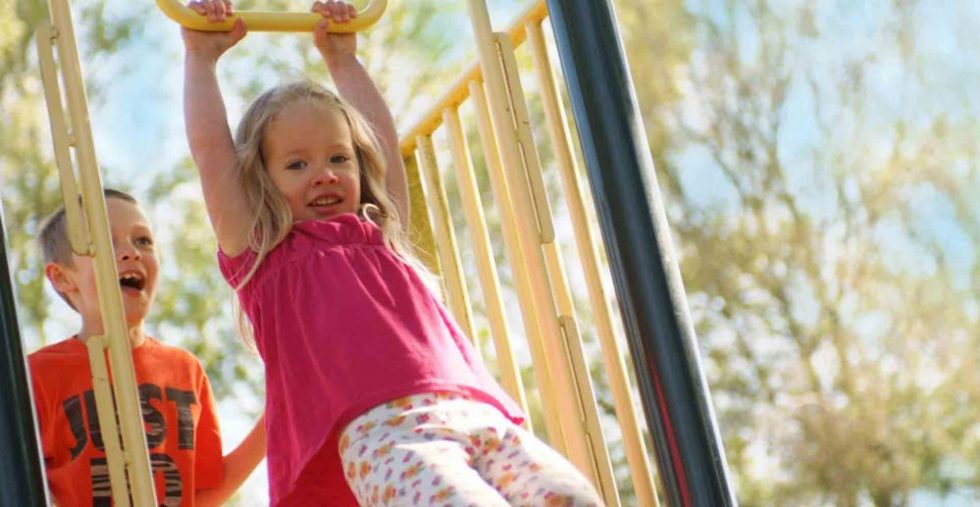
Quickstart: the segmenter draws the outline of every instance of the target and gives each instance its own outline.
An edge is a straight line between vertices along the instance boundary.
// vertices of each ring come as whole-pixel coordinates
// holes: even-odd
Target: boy
[[[143,323],[154,299],[159,266],[154,249],[152,230],[136,199],[119,190],[104,190],[126,322],[129,334],[148,447],[159,504],[169,506],[219,505],[241,485],[265,454],[264,416],[234,452],[223,458],[219,428],[209,382],[199,362],[189,353],[144,335]],[[111,493],[92,387],[92,380],[85,343],[89,337],[104,334],[95,280],[94,259],[73,254],[68,241],[64,207],[45,220],[40,235],[46,276],[58,293],[81,317],[81,330],[73,337],[41,349],[28,356],[48,480],[55,502],[61,506],[111,506]]]

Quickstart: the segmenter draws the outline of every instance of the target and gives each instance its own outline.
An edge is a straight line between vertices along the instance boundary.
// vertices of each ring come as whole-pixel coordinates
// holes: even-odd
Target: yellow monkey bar
[[[312,32],[316,26],[323,18],[319,13],[302,12],[240,11],[219,23],[211,23],[205,18],[176,0],[156,0],[159,9],[173,20],[187,28],[204,31],[229,31],[239,18],[243,19],[250,31],[287,32]],[[381,17],[387,6],[387,0],[372,0],[363,10],[359,11],[357,17],[346,23],[332,23],[328,29],[332,32],[355,32],[363,30],[371,26]]]

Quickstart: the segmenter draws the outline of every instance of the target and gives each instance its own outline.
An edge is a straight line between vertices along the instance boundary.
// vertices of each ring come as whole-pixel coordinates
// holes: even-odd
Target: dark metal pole
[[[611,265],[646,415],[655,445],[663,487],[670,506],[728,506],[737,504],[727,476],[727,466],[698,352],[680,273],[672,251],[669,227],[660,197],[653,164],[620,39],[617,22],[609,0],[548,0],[551,20],[578,127],[579,135]]]
[[[43,470],[40,457],[39,442],[25,359],[21,345],[12,288],[12,276],[7,262],[6,243],[2,215],[0,212],[0,506],[46,506],[48,502]]]

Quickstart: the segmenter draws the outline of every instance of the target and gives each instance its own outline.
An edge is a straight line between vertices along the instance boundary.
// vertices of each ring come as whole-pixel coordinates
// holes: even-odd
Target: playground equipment
[[[36,37],[55,154],[66,211],[68,234],[72,250],[77,254],[94,257],[96,283],[106,335],[92,337],[86,342],[93,379],[93,388],[106,457],[112,495],[117,505],[127,507],[132,502],[138,505],[153,505],[156,500],[132,358],[132,353],[125,322],[105,203],[88,116],[87,102],[76,47],[70,8],[67,0],[50,0],[51,25],[38,26]],[[106,363],[107,350],[113,379],[111,384]],[[62,96],[62,85],[67,105],[67,122]]]
[[[621,505],[600,418],[545,188],[514,51],[522,42],[530,45],[551,142],[586,279],[588,295],[638,505],[658,505],[651,468],[629,384],[624,355],[614,334],[613,311],[602,284],[598,250],[580,182],[579,172],[542,25],[549,16],[570,97],[639,388],[656,453],[663,499],[670,505],[718,506],[735,504],[693,332],[646,141],[609,0],[540,0],[533,3],[506,32],[493,32],[484,0],[467,0],[479,59],[400,140],[412,188],[412,228],[432,269],[440,273],[447,302],[463,328],[475,337],[469,294],[462,271],[433,134],[445,131],[472,246],[503,387],[526,408],[527,398],[514,355],[486,222],[459,109],[468,100],[473,105],[508,259],[512,269],[549,441],[593,481],[609,506]],[[106,228],[105,207],[96,167],[66,0],[51,0],[52,26],[37,30],[53,132],[74,250],[94,253],[102,277],[103,312],[123,324],[118,309],[118,285]],[[129,474],[134,504],[150,505],[153,493],[134,385],[124,374],[132,368],[124,330],[109,328],[108,339],[114,377],[126,459],[117,458],[112,490],[119,506],[126,500],[124,474]],[[315,14],[240,12],[251,31],[308,31],[321,19]],[[201,17],[175,0],[156,0],[162,11],[183,25],[202,29]],[[50,40],[57,43],[70,115],[70,130],[64,123],[51,49]],[[385,9],[386,0],[373,0],[345,30],[360,30],[377,20]],[[81,185],[81,207],[68,153],[69,144],[75,148]],[[101,378],[94,362],[102,353],[92,353],[94,378]],[[113,417],[99,405],[100,422]],[[15,458],[36,465],[36,455]],[[36,504],[38,497],[25,496],[23,505]]]

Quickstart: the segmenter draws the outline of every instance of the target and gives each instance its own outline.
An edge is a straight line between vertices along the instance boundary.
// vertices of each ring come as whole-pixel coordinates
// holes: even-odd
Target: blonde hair
[[[264,164],[262,149],[270,124],[290,105],[304,100],[311,105],[332,108],[342,113],[348,124],[358,164],[361,193],[359,208],[360,214],[380,227],[385,244],[397,255],[417,269],[422,265],[412,256],[394,203],[387,194],[385,182],[386,169],[377,138],[368,123],[354,107],[326,88],[307,80],[274,87],[262,94],[251,104],[238,126],[235,139],[240,181],[246,197],[249,209],[254,210],[250,230],[250,248],[255,254],[255,259],[248,271],[238,284],[236,290],[246,285],[255,274],[262,261],[288,235],[294,220],[286,199],[275,185]],[[248,342],[252,336],[238,308],[239,327]]]

